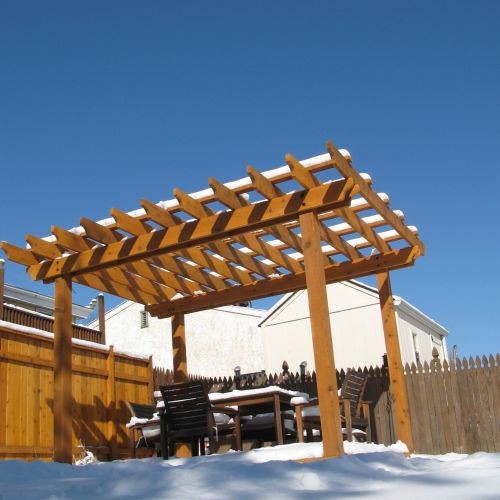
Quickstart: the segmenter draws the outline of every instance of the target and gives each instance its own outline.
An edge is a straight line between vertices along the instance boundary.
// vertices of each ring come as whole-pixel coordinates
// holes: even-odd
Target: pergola
[[[370,176],[356,172],[347,151],[339,150],[329,141],[326,154],[301,162],[286,154],[286,166],[260,173],[251,166],[247,168],[248,177],[224,184],[213,178],[209,179],[210,188],[190,195],[174,188],[174,200],[156,203],[142,199],[141,208],[128,214],[112,207],[111,218],[96,222],[82,216],[79,227],[68,230],[53,226],[51,236],[42,239],[28,234],[26,249],[3,242],[2,247],[9,259],[25,266],[33,279],[55,284],[54,460],[71,463],[71,333],[72,282],[81,284],[143,304],[151,315],[161,318],[171,317],[175,382],[186,381],[188,376],[184,323],[184,314],[307,288],[308,294],[325,457],[343,454],[340,413],[326,290],[326,284],[376,273],[379,286],[397,435],[412,452],[413,442],[389,276],[388,271],[412,265],[425,250],[415,227],[404,225],[402,212],[389,209],[389,196],[372,190]]]

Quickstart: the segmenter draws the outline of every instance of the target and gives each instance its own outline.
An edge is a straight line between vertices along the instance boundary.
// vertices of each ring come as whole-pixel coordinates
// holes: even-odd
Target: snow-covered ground
[[[347,455],[340,458],[300,463],[293,459],[322,456],[322,443],[295,444],[222,455],[170,460],[150,459],[120,461],[73,466],[53,463],[10,461],[0,462],[0,498],[7,499],[118,498],[223,499],[271,499],[386,498],[407,500],[415,498],[500,499],[500,454],[477,453],[472,455],[413,456],[407,459],[403,453],[405,445],[397,444],[389,448],[379,445],[345,442]]]

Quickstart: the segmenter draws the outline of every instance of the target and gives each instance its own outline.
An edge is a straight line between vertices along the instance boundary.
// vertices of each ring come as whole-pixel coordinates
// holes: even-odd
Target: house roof
[[[127,213],[112,207],[111,218],[95,222],[82,216],[79,227],[68,230],[52,226],[52,236],[41,238],[31,235],[26,236],[28,249],[3,242],[2,247],[9,259],[24,265],[33,279],[51,282],[64,275],[76,282],[144,304],[153,316],[163,317],[217,307],[298,290],[306,287],[302,235],[299,231],[301,217],[312,213],[319,224],[323,265],[327,283],[410,266],[425,251],[415,226],[405,226],[402,212],[388,209],[388,196],[373,191],[369,175],[358,173],[352,165],[349,153],[327,143],[328,153],[301,162],[286,154],[286,166],[262,173],[248,166],[248,177],[224,184],[213,178],[209,179],[210,188],[190,195],[179,189],[174,189],[175,199],[156,203],[143,198],[140,209]]]
[[[54,311],[54,298],[50,296],[37,292],[12,285],[6,283],[4,286],[4,302],[6,303],[30,305],[42,308],[48,311]],[[72,315],[79,319],[86,319],[92,311],[89,307],[76,304],[72,304]]]
[[[393,294],[394,305],[397,310],[402,311],[419,321],[427,324],[444,336],[448,335],[448,330],[416,307],[401,297]],[[299,293],[303,293],[303,290],[286,294],[277,301],[267,312],[260,322],[258,326],[262,326],[266,321],[278,311],[290,300]],[[371,286],[356,280],[347,280],[346,282],[358,288],[370,291],[378,298],[378,292],[377,288]]]

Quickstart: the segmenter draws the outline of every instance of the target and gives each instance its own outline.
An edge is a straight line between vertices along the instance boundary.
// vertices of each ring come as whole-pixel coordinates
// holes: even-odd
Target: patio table
[[[225,393],[210,393],[209,398],[214,406],[237,406],[241,416],[248,415],[256,415],[272,411],[274,415],[276,434],[276,440],[277,444],[283,444],[283,424],[282,409],[293,409],[290,402],[293,397],[300,397],[309,398],[308,394],[295,391],[291,391],[283,389],[277,386],[268,387],[244,390],[237,390]]]

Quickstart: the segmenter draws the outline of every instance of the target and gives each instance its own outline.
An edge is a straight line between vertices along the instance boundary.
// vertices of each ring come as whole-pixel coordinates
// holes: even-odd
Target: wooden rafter
[[[29,267],[28,271],[32,278],[48,280],[64,275],[75,275],[88,273],[126,263],[134,260],[146,258],[168,252],[172,252],[188,247],[222,239],[226,236],[233,236],[266,226],[280,223],[297,217],[298,214],[314,210],[327,210],[348,204],[350,193],[354,186],[351,180],[341,180],[336,182],[272,199],[231,211],[212,215],[186,222],[161,230],[85,251]]]
[[[256,282],[250,285],[241,286],[218,293],[211,293],[194,297],[193,296],[179,299],[169,304],[150,305],[147,309],[153,316],[166,317],[179,313],[186,313],[204,310],[249,300],[254,300],[279,294],[291,292],[305,288],[305,272],[281,276]],[[414,247],[398,250],[393,250],[386,254],[379,254],[367,257],[363,257],[355,261],[336,263],[325,268],[326,281],[329,283],[362,277],[372,274],[376,270],[384,271],[402,268],[412,265],[419,254]]]
[[[323,243],[321,257],[328,281],[345,279],[409,265],[425,250],[414,229],[404,225],[402,212],[393,212],[388,206],[388,197],[372,190],[370,177],[357,173],[346,156],[329,143],[328,154],[301,162],[290,155],[286,156],[287,167],[261,173],[251,166],[247,168],[248,178],[225,185],[213,177],[209,179],[209,189],[191,196],[178,188],[174,190],[175,200],[156,204],[146,199],[141,200],[142,210],[127,213],[115,208],[111,209],[111,219],[99,222],[81,217],[81,227],[69,231],[56,226],[52,227],[52,237],[42,239],[31,235],[26,236],[28,248],[22,248],[3,242],[2,247],[10,259],[25,265],[32,278],[51,282],[62,276],[71,277],[73,281],[147,305],[152,313],[162,315],[187,312],[223,304],[228,304],[298,289],[304,286],[304,247],[301,233],[297,231],[300,215],[315,211],[320,236]],[[342,179],[322,182],[315,174],[329,169]],[[281,183],[295,181],[302,189],[286,194]],[[394,251],[389,243],[402,239],[409,247]],[[227,209],[215,213],[210,203],[223,204]],[[377,215],[363,215],[364,210],[374,210]],[[337,255],[343,255],[342,263],[332,260]],[[261,201],[252,201],[252,192],[260,197]],[[379,227],[389,228],[378,232]]]

